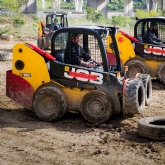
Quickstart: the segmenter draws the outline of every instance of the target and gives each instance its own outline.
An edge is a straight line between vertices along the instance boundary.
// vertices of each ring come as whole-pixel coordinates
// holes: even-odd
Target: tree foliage
[[[88,7],[87,8],[86,12],[87,10],[87,16],[86,17],[87,19],[92,21],[95,22],[99,22],[105,19],[105,18],[101,12],[96,11],[96,9]]]
[[[18,13],[19,12],[19,8],[21,4],[21,0],[1,0],[1,6],[5,9],[15,13]]]
[[[150,11],[149,12],[138,9],[137,8],[135,15],[137,17],[141,18],[152,17],[156,17],[160,15],[159,13],[152,10]]]
[[[1,1],[3,8],[11,12],[13,12],[12,23],[13,21],[13,27],[20,27],[24,25],[25,23],[25,21],[20,11],[20,7],[21,7],[22,0],[1,0]]]

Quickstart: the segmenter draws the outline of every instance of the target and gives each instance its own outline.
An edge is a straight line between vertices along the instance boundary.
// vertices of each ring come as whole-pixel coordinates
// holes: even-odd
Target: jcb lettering
[[[155,55],[161,55],[165,56],[165,48],[157,47],[149,46],[148,48],[144,49],[144,53],[151,54],[151,53]]]
[[[86,70],[81,69],[77,69],[77,70],[74,68],[71,69],[73,70],[66,72],[64,72],[64,77],[72,79],[75,78],[80,81],[86,82],[90,81],[89,82],[96,84],[102,84],[103,82],[103,75],[99,73],[94,72],[90,72]]]

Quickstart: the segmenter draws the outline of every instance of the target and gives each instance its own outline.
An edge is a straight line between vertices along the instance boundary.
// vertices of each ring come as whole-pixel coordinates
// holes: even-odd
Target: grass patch
[[[2,16],[1,14],[0,23],[1,24],[5,25],[4,26],[3,28],[0,28],[0,33],[9,33],[13,35],[15,37],[24,37],[33,36],[37,36],[37,30],[38,26],[37,28],[38,21],[37,23],[38,17],[37,20],[34,20],[33,16],[30,14],[23,14],[20,16],[10,16],[12,15],[8,16],[4,15]]]

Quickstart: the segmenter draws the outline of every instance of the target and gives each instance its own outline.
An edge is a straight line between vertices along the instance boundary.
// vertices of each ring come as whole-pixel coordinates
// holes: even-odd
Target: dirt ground
[[[165,142],[144,138],[137,134],[137,123],[140,118],[150,116],[165,116],[165,85],[155,80],[153,81],[153,100],[150,106],[147,106],[145,110],[139,115],[129,118],[123,118],[123,116],[113,116],[106,124],[96,125],[89,124],[80,114],[71,113],[67,113],[60,121],[51,123],[41,121],[36,117],[34,113],[22,107],[5,96],[5,71],[11,69],[12,55],[9,61],[0,61],[0,164],[5,165],[29,165],[33,164],[38,165],[114,165],[139,165],[144,164],[157,165],[161,165],[165,164]],[[7,52],[11,55],[13,45],[19,41],[31,42],[36,44],[36,38],[23,39],[19,38],[11,41],[0,40],[0,52]]]

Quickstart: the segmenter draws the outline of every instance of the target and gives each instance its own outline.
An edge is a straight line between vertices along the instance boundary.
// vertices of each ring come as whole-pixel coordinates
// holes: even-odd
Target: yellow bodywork
[[[80,110],[80,104],[84,95],[90,91],[92,90],[90,89],[83,89],[75,87],[73,88],[64,86],[55,81],[51,80],[50,77],[48,70],[47,65],[43,57],[36,52],[25,44],[26,43],[19,43],[14,46],[13,51],[12,71],[12,73],[17,75],[21,77],[29,83],[33,88],[35,93],[40,86],[45,84],[51,82],[63,92],[66,98],[68,107],[67,105],[68,110]],[[20,70],[17,69],[16,64],[18,61],[22,61],[24,64],[24,68]]]
[[[35,92],[37,88],[43,84],[46,83],[50,82],[50,77],[48,71],[47,66],[43,57],[36,52],[30,48],[24,43],[19,43],[14,46],[13,51],[12,69],[12,73],[13,73],[21,77],[30,83],[34,90]],[[24,63],[24,67],[22,70],[18,70],[15,65],[18,60],[22,61]]]
[[[118,32],[115,37],[116,39],[119,52],[121,61],[122,61],[122,64],[125,64],[127,60],[128,61],[130,59],[135,57],[136,56],[134,50],[133,46],[131,42],[128,38],[124,36],[119,32]]]
[[[148,72],[151,76],[152,77],[157,77],[158,70],[162,62],[164,62],[164,61],[150,60],[144,60],[145,65],[147,66]]]
[[[115,35],[115,37],[116,39],[119,52],[121,61],[122,61],[122,64],[125,64],[127,60],[128,61],[130,59],[135,57],[136,56],[134,50],[133,46],[130,40],[124,36],[119,32]],[[107,39],[107,43],[106,48],[107,52],[112,53],[113,53],[113,51],[111,47],[110,46],[112,42],[112,40],[110,36],[110,34]]]
[[[145,59],[138,56],[137,57],[134,50],[134,46],[132,42],[128,38],[121,34],[121,32],[117,32],[117,34],[115,36],[119,52],[121,61],[123,66],[127,63],[126,62],[132,59],[133,60],[135,58],[143,61],[146,66],[148,70],[148,72],[151,76],[152,77],[157,77],[157,73],[161,63],[165,61],[151,60]],[[107,43],[106,48],[107,52],[113,53],[113,51],[110,47],[110,45],[112,42],[112,40],[110,36],[108,36],[107,41]]]
[[[41,21],[38,21],[38,37],[42,37],[43,33],[42,35],[42,28]]]
[[[63,87],[63,92],[65,95],[67,101],[67,105],[69,110],[74,110],[72,109],[76,110],[80,110],[80,109],[79,107],[81,102],[84,95],[91,91],[91,89],[83,89],[83,90],[79,88],[75,87],[76,88],[65,87],[64,89]]]

